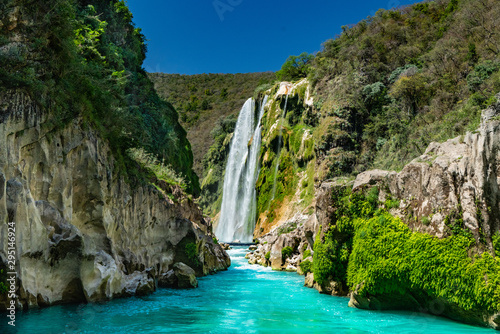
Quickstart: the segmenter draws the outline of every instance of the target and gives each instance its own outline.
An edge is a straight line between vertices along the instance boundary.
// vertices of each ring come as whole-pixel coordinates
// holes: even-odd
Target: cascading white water
[[[256,208],[256,191],[255,186],[258,175],[258,160],[261,144],[261,120],[268,97],[266,95],[259,110],[258,121],[256,126],[254,126],[254,119],[255,103],[253,99],[247,100],[240,112],[232,139],[224,178],[223,195],[220,217],[215,233],[219,239],[224,242],[232,242],[238,240],[244,243],[252,241],[255,222]]]
[[[269,204],[270,206],[272,200],[274,200],[276,192],[277,180],[278,173],[281,157],[282,134],[283,128],[283,122],[284,118],[286,115],[287,102],[288,100],[289,92],[287,91],[283,112],[280,119],[279,128],[279,137],[278,148],[277,157],[278,157],[274,173],[274,179],[272,192],[271,201],[270,199]]]

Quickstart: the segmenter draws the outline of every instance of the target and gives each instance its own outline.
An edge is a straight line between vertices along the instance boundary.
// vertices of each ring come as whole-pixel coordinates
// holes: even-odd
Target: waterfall
[[[238,240],[241,242],[251,242],[253,238],[253,231],[255,223],[256,209],[256,191],[255,186],[258,175],[258,160],[261,144],[261,121],[264,111],[264,107],[267,102],[268,96],[266,96],[263,101],[259,109],[257,125],[255,127],[255,101],[251,98],[247,100],[241,110],[238,118],[231,142],[224,180],[222,206],[219,221],[215,233],[220,240],[224,242],[230,242]]]
[[[277,156],[277,161],[274,173],[274,180],[272,194],[270,202],[269,200],[269,205],[275,197],[277,181],[278,172],[280,163],[281,155],[282,136],[283,126],[283,122],[284,118],[286,115],[287,102],[288,100],[289,92],[287,91],[283,112],[280,119],[279,128],[280,128],[279,133],[278,149]]]

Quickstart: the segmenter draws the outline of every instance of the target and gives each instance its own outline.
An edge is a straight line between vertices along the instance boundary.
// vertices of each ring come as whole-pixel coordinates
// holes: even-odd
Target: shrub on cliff
[[[117,170],[130,179],[145,181],[136,165],[126,153],[129,148],[140,148],[166,162],[189,182],[187,190],[194,193],[199,191],[198,180],[192,169],[193,157],[185,132],[178,122],[178,116],[173,107],[158,97],[142,66],[146,51],[145,37],[132,21],[132,15],[123,0],[97,0],[91,2],[80,0],[15,1],[9,0],[0,7],[2,24],[0,28],[0,49],[12,52],[0,52],[0,84],[4,90],[17,89],[23,91],[33,98],[50,116],[47,120],[56,126],[64,126],[78,116],[99,131],[101,136],[108,141],[117,162]],[[15,29],[8,30],[11,15],[7,15],[16,5],[19,9]],[[23,42],[19,44],[14,43],[19,34],[23,36]]]
[[[305,52],[297,56],[289,56],[285,63],[283,64],[281,68],[276,74],[277,78],[281,81],[294,81],[303,78],[307,77],[310,67],[311,63],[314,58],[314,56]]]
[[[330,227],[323,240],[318,235],[315,240],[313,269],[315,280],[320,284],[333,280],[347,285],[361,296],[387,296],[396,298],[400,295],[416,294],[427,300],[441,298],[465,310],[476,310],[494,313],[500,311],[500,262],[498,256],[493,256],[489,251],[480,251],[470,233],[457,233],[443,239],[413,231],[397,217],[393,216],[386,211],[392,200],[385,201],[385,209],[378,201],[378,189],[374,187],[364,193],[360,191],[353,193],[348,188],[336,187],[333,192],[333,204],[334,210]],[[499,238],[497,234],[493,239],[493,246],[497,247]],[[342,255],[342,245],[348,246],[347,252]]]
[[[310,272],[313,272],[313,263],[311,261],[308,260],[301,262],[299,266],[301,267],[300,268],[305,275]]]
[[[282,254],[282,258],[285,259],[286,259],[292,256],[293,252],[294,252],[292,248],[288,246],[286,247],[284,247],[281,252]]]
[[[365,192],[361,191],[353,192],[347,187],[340,186],[334,188],[332,192],[333,203],[335,204],[329,229],[322,240],[319,235],[315,238],[313,261],[313,270],[315,274],[315,280],[320,284],[326,283],[330,279],[345,285],[347,282],[347,276],[349,257],[351,253],[354,234],[354,221],[359,218],[365,218],[372,217],[376,212],[378,205],[378,187],[373,187]]]

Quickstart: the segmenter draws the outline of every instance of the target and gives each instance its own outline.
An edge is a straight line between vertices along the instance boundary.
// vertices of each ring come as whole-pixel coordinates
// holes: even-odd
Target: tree
[[[407,109],[409,114],[413,114],[416,113],[427,95],[427,85],[425,77],[422,73],[418,73],[410,76],[403,75],[396,81],[392,87],[390,92],[391,96],[397,99],[401,99]]]
[[[281,70],[277,72],[277,78],[282,81],[293,81],[301,79],[307,77],[311,64],[312,60],[314,59],[314,55],[305,52],[297,56],[289,56],[285,63],[282,65]]]
[[[227,88],[223,88],[220,93],[220,97],[223,99],[226,99],[228,95],[228,93]]]

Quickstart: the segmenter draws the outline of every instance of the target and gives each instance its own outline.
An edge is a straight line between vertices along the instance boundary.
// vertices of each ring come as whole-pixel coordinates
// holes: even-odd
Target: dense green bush
[[[432,298],[443,298],[466,310],[485,310],[497,313],[500,309],[500,264],[497,257],[493,257],[488,251],[480,255],[468,256],[475,243],[474,239],[460,235],[441,239],[429,235],[411,231],[400,219],[392,216],[386,212],[381,212],[369,219],[355,219],[354,224],[356,229],[353,248],[349,263],[348,282],[352,289],[359,287],[358,293],[363,296],[371,295],[402,294],[418,291]]]
[[[305,52],[297,56],[289,56],[285,63],[282,65],[281,70],[276,73],[277,78],[281,81],[294,81],[303,78],[307,77],[308,73],[309,73],[310,65],[314,56]]]
[[[472,92],[479,90],[482,84],[494,73],[499,70],[499,64],[494,62],[490,60],[487,60],[482,63],[475,66],[473,71],[469,73],[467,77],[467,81],[468,87]]]
[[[293,248],[292,248],[288,246],[286,247],[284,247],[281,252],[282,254],[282,258],[285,259],[290,258],[294,251]]]
[[[313,270],[315,274],[315,280],[320,284],[326,283],[329,279],[343,284],[347,284],[347,274],[349,259],[351,253],[354,234],[355,231],[353,221],[359,217],[367,218],[373,216],[377,209],[378,205],[378,187],[373,187],[367,191],[365,196],[364,191],[352,192],[349,187],[344,187],[340,186],[334,188],[332,192],[333,201],[335,210],[332,215],[332,220],[328,231],[325,235],[323,241],[318,235],[315,240],[313,262]]]
[[[300,265],[299,265],[302,271],[305,275],[310,272],[313,272],[313,265],[311,261],[307,260],[302,262],[301,261]]]

